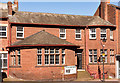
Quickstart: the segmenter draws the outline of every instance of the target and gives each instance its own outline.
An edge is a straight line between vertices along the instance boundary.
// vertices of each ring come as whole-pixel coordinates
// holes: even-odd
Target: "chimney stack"
[[[100,16],[101,15],[100,17],[105,20],[107,21],[108,15],[107,17],[107,12],[108,8],[107,10],[107,4],[110,4],[110,0],[101,0],[101,9],[100,7],[101,11],[101,12]]]
[[[7,4],[8,6],[8,15],[12,15],[12,2],[9,1]]]
[[[14,0],[14,5],[16,5],[17,6],[15,10],[18,11],[18,0]]]

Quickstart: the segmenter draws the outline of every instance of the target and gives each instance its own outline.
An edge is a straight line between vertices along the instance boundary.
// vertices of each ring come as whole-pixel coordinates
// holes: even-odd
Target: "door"
[[[120,78],[120,59],[119,61],[118,71],[119,73],[118,74],[119,76],[118,77]]]
[[[77,53],[77,67],[78,69],[82,69],[82,53]]]

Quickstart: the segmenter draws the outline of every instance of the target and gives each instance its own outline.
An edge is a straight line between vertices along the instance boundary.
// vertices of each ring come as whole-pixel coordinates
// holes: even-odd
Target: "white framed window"
[[[97,63],[97,50],[95,48],[94,53],[94,63]]]
[[[8,57],[7,53],[0,53],[0,58],[2,62],[2,68],[7,68],[8,63],[7,59],[8,61]]]
[[[65,54],[65,49],[62,49],[62,54]]]
[[[92,54],[92,50],[90,48],[89,53],[89,63],[92,63],[93,61]]]
[[[106,29],[105,28],[101,28],[101,39],[105,39],[103,38],[107,39],[106,34]]]
[[[7,37],[7,27],[5,26],[0,26],[0,37]]]
[[[50,55],[50,64],[54,64],[54,55]]]
[[[16,31],[16,38],[24,38],[24,27],[20,26],[15,27],[17,28]]]
[[[55,64],[59,64],[59,55],[56,55],[55,58]]]
[[[60,28],[60,30],[59,34],[60,32],[59,37],[62,39],[66,39],[66,29],[64,28]]]
[[[110,49],[110,63],[114,63],[114,49]]]
[[[50,48],[50,54],[54,54],[54,48]]]
[[[45,54],[49,54],[49,48],[45,48]]]
[[[37,64],[40,65],[42,64],[42,55],[37,55]]]
[[[18,56],[17,54],[18,60],[18,65],[22,64],[21,63],[20,52],[20,50],[16,51],[18,52]]]
[[[45,65],[48,65],[49,63],[49,55],[45,55]]]
[[[59,54],[59,49],[55,49],[55,53],[58,54]]]
[[[81,29],[76,29],[75,34],[75,39],[81,39]]]
[[[114,30],[110,29],[110,39],[113,39],[113,31]]]
[[[96,39],[96,28],[90,28],[89,31],[89,39]]]
[[[62,64],[65,64],[65,54],[63,54],[62,57]]]
[[[37,49],[37,54],[42,54],[42,49],[40,48]]]

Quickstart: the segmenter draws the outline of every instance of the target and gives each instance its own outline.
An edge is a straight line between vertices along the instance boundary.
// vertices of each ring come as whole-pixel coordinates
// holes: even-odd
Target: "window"
[[[50,55],[50,64],[54,64],[54,55]]]
[[[37,64],[40,65],[42,64],[42,55],[37,55]]]
[[[16,32],[17,38],[24,38],[24,27],[20,26],[17,26],[17,31]]]
[[[66,29],[64,28],[60,28],[60,38],[62,39],[66,39]]]
[[[6,26],[0,26],[0,37],[7,37],[7,30]]]
[[[54,48],[51,48],[50,50],[50,54],[54,54]]]
[[[56,55],[55,58],[55,64],[59,64],[59,55]]]
[[[16,65],[16,59],[15,55],[13,55],[11,56],[12,60],[12,64],[10,65]]]
[[[45,54],[49,54],[49,49],[47,48],[45,48]]]
[[[48,65],[49,63],[49,55],[45,55],[45,65]]]
[[[114,63],[114,49],[110,49],[110,63]]]
[[[65,64],[65,55],[62,55],[62,64]]]
[[[55,52],[57,54],[59,54],[59,49],[56,49]]]
[[[107,63],[107,50],[105,49],[103,53],[103,49],[100,50],[101,58],[101,62],[103,62],[103,58],[102,54],[105,53],[105,63]]]
[[[89,63],[94,63],[92,62],[97,63],[97,49],[92,50],[91,48],[89,51]]]
[[[0,58],[2,61],[2,68],[7,68],[7,53],[3,53],[5,54],[0,54]]]
[[[97,63],[97,50],[94,50],[94,63]]]
[[[75,39],[81,39],[81,30],[80,29],[76,29],[75,35]]]
[[[89,63],[92,63],[93,59],[92,58],[92,50],[89,50]]]
[[[62,49],[62,54],[65,54],[65,49]]]
[[[22,64],[21,63],[20,56],[20,50],[18,50],[18,56],[17,54],[18,60],[18,65]]]
[[[113,31],[114,30],[110,29],[110,39],[113,39]]]
[[[42,54],[42,49],[40,48],[38,49],[37,50],[37,54]]]
[[[91,28],[90,30],[89,28],[89,39],[96,39],[96,29],[95,28]]]
[[[101,39],[105,39],[104,38],[106,39],[106,29],[105,28],[101,28]]]

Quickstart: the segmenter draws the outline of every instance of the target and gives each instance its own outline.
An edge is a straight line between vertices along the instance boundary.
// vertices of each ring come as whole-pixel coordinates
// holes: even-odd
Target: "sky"
[[[80,0],[82,1],[78,0],[80,1],[72,0],[68,0],[70,1],[64,0],[65,1],[61,0],[55,0],[57,1],[51,0],[44,0],[44,2],[40,0],[39,1],[37,0],[32,0],[26,1],[28,0],[21,1],[23,0],[18,0],[19,2],[19,11],[23,11],[34,12],[51,13],[64,14],[80,15],[82,15],[93,16],[98,7],[100,3],[100,0],[98,2],[97,0],[95,1],[89,0],[91,1],[87,0]],[[120,0],[114,0],[114,1],[112,0],[111,3],[112,4],[118,5],[118,1]],[[12,2],[15,0],[11,0]],[[6,1],[7,3],[7,0]]]

